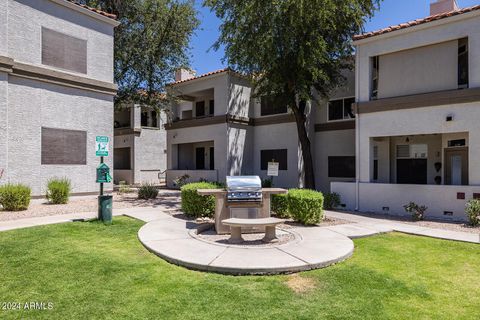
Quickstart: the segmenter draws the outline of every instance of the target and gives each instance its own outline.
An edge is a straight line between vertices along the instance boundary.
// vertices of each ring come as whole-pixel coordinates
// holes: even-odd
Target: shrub
[[[470,225],[475,226],[479,226],[480,224],[480,200],[476,199],[470,199],[466,204],[465,211],[470,224]]]
[[[271,211],[272,211],[280,218],[289,218],[290,216],[288,209],[288,205],[287,194],[275,194],[271,196]]]
[[[118,191],[120,194],[131,193],[135,191],[128,185],[126,181],[120,181],[119,184],[119,191]]]
[[[70,193],[71,189],[71,183],[69,179],[65,178],[51,178],[47,183],[47,188],[46,197],[49,202],[55,204],[64,204],[68,203]]]
[[[341,205],[341,199],[339,194],[334,192],[332,193],[326,193],[324,196],[324,209],[333,209]]]
[[[19,211],[28,209],[31,197],[31,191],[30,187],[20,184],[7,184],[0,187],[0,203],[5,211]]]
[[[150,183],[145,183],[141,185],[138,191],[138,198],[147,200],[150,199],[155,199],[157,196],[159,192],[159,191],[156,186]]]
[[[273,178],[269,177],[271,178],[266,178],[261,180],[262,189],[263,188],[272,188],[273,186]]]
[[[219,184],[206,182],[198,182],[196,183],[191,183],[184,185],[181,189],[181,207],[183,212],[188,216],[195,217],[195,218],[202,217],[213,217],[215,210],[215,196],[203,196],[198,194],[196,190],[203,189],[220,189],[221,187]]]
[[[421,205],[423,206],[420,206],[413,202],[411,202],[408,204],[403,206],[406,212],[410,213],[412,215],[412,219],[415,221],[419,221],[424,219],[425,213],[428,208],[428,207]]]
[[[316,224],[320,222],[323,218],[323,203],[324,199],[322,193],[313,190],[303,189],[290,189],[287,196],[288,208],[289,213],[294,220],[299,222],[303,224]]]

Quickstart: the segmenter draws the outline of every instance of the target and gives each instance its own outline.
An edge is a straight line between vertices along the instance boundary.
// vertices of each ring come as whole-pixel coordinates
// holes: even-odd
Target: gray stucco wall
[[[6,175],[4,172],[6,168],[7,156],[7,121],[8,117],[7,116],[7,91],[8,87],[7,78],[7,74],[0,71],[0,133],[0,185],[5,179]]]
[[[46,182],[53,177],[67,177],[72,181],[72,193],[96,192],[98,188],[96,181],[96,168],[100,161],[95,155],[95,136],[101,135],[113,138],[113,96],[88,90],[68,87],[0,72],[0,170],[5,170],[0,183],[23,183],[31,186],[33,196],[44,195]],[[112,83],[113,79],[113,24],[92,17],[91,12],[79,7],[72,8],[47,0],[0,0],[0,55],[10,58],[16,62],[51,69],[56,69],[42,64],[42,48],[41,39],[43,26],[87,41],[87,74],[81,74],[63,70],[58,70],[89,79]],[[87,131],[87,165],[41,165],[41,131],[42,127],[61,129]],[[105,158],[106,162],[112,169],[113,145],[110,149],[112,156]],[[106,184],[106,190],[111,189],[111,185]]]
[[[142,128],[140,135],[135,137],[134,168],[135,183],[141,183],[146,182],[159,183],[158,175],[166,169],[166,155],[165,151],[166,147],[166,134],[164,129],[156,129]]]
[[[18,182],[27,184],[31,186],[33,195],[42,195],[45,191],[44,187],[48,179],[52,177],[68,177],[72,182],[72,192],[77,193],[98,191],[98,186],[95,181],[96,175],[96,168],[99,163],[99,158],[95,156],[95,136],[102,135],[113,138],[113,97],[108,95],[54,85],[32,80],[19,78],[11,76],[8,87],[8,117],[9,121],[8,160],[7,178],[9,182]],[[41,165],[41,127],[87,131],[87,165]],[[105,157],[105,162],[112,168],[112,156]]]
[[[8,0],[8,56],[20,62],[37,65],[41,65],[41,33],[41,28],[46,27],[87,41],[87,76],[94,79],[113,83],[113,26],[48,0]],[[3,11],[5,7],[1,6]]]
[[[0,10],[0,39],[7,39],[7,27],[8,5],[8,1],[10,0],[0,0],[0,8],[2,8],[2,10]],[[8,49],[8,45],[6,41],[0,41],[0,55],[6,56],[7,54]]]

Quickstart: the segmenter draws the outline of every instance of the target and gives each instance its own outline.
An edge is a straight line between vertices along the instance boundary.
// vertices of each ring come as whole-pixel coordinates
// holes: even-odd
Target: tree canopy
[[[193,0],[84,0],[85,4],[117,15],[120,25],[115,29],[114,71],[115,81],[120,87],[116,99],[117,105],[127,102],[134,102],[152,106],[160,109],[166,106],[168,102],[164,94],[165,86],[173,80],[175,70],[189,66],[189,45],[190,39],[199,23]]]
[[[304,187],[315,189],[313,162],[310,147],[310,140],[306,131],[306,103],[314,98],[313,87],[322,97],[327,97],[330,91],[342,81],[342,71],[352,66],[353,45],[351,41],[352,36],[362,31],[365,20],[373,15],[382,0],[274,0],[270,1],[258,0],[205,0],[204,5],[210,7],[222,21],[220,37],[213,46],[217,49],[224,46],[226,60],[232,68],[250,75],[256,96],[274,95],[283,99],[295,115],[305,171]]]

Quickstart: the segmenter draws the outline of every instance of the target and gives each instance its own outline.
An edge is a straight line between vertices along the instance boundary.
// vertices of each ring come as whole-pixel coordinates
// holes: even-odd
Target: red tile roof
[[[225,69],[221,69],[207,73],[197,76],[183,80],[178,81],[168,84],[170,85],[174,85],[178,84],[183,83],[201,78],[207,77],[213,75],[222,73],[227,72],[233,72],[239,74],[230,68],[223,68]]]
[[[79,1],[71,0],[65,0],[71,3],[86,9],[94,12],[101,15],[106,17],[112,19],[116,20],[117,16],[114,14],[108,13],[92,7],[87,6],[78,2]]]
[[[425,18],[415,20],[397,25],[392,26],[382,29],[354,36],[353,39],[355,41],[364,39],[384,34],[399,30],[405,29],[411,27],[431,22],[458,15],[478,10],[480,10],[480,4],[475,6],[469,7],[457,10],[439,14],[435,15],[429,16]]]

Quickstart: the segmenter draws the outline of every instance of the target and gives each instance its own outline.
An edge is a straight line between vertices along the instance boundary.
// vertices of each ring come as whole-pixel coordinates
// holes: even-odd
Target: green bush
[[[294,220],[307,225],[320,223],[323,218],[323,203],[324,199],[322,193],[313,190],[303,189],[290,189],[287,196],[288,208],[290,215]]]
[[[159,191],[156,186],[150,183],[145,183],[141,185],[138,191],[138,198],[147,200],[150,199],[155,199],[157,196],[159,192]]]
[[[198,182],[196,183],[191,183],[184,185],[181,189],[181,207],[183,212],[188,216],[195,217],[195,218],[202,217],[213,217],[215,210],[215,196],[202,196],[197,193],[197,190],[202,189],[221,189],[221,186],[215,183],[203,182]]]
[[[426,210],[429,208],[425,206],[424,205],[420,206],[413,202],[411,202],[408,204],[403,206],[406,212],[411,214],[414,221],[419,221],[424,220]]]
[[[271,211],[272,211],[280,218],[290,218],[290,215],[288,209],[288,205],[287,194],[275,194],[271,196]]]
[[[331,209],[337,208],[341,203],[341,199],[339,194],[334,192],[332,193],[328,193],[324,194],[324,209],[330,210]]]
[[[68,203],[71,189],[71,183],[69,179],[65,178],[51,178],[47,184],[47,188],[46,197],[49,202],[55,204],[64,204]]]
[[[31,196],[31,190],[28,186],[20,184],[7,184],[0,187],[0,204],[3,208],[3,210],[10,211],[18,211],[27,210],[30,202]]]
[[[473,200],[469,200],[466,204],[465,211],[470,224],[470,225],[475,226],[479,226],[480,224],[480,200],[476,199],[471,199]]]

